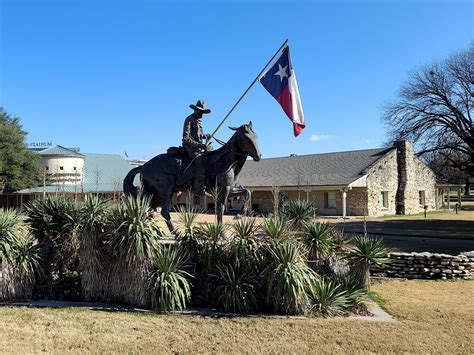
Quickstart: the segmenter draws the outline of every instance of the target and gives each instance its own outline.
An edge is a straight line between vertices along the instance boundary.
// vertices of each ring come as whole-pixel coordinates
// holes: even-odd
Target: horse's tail
[[[134,197],[138,195],[138,189],[133,183],[135,177],[141,170],[141,166],[140,166],[130,170],[130,171],[124,179],[123,186],[123,191],[126,196],[130,195]]]

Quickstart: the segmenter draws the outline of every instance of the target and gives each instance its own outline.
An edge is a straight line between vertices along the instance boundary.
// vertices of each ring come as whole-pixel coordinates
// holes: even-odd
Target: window
[[[47,165],[45,169],[47,172],[49,169],[49,167]]]
[[[73,167],[73,170],[76,171],[77,169],[77,167]]]
[[[335,209],[336,207],[336,193],[334,192],[325,192],[324,195],[324,207],[328,209]]]
[[[422,206],[426,205],[425,204],[425,191],[423,190],[424,191],[419,191],[419,204]]]
[[[199,196],[195,196],[194,199],[194,205],[200,205],[201,201],[200,203],[200,198]]]
[[[380,206],[383,208],[388,208],[388,191],[382,191],[380,195]]]
[[[62,166],[60,166],[60,170],[64,170],[64,167]]]

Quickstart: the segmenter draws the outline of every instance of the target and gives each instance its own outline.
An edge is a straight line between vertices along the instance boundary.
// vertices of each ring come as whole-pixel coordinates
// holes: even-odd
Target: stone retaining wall
[[[391,260],[391,264],[383,267],[371,270],[371,273],[375,276],[393,277],[413,279],[440,279],[457,278],[468,279],[474,277],[474,251],[470,251],[456,256],[445,254],[439,254],[426,252],[418,253],[414,252],[410,253],[394,253],[388,254]]]

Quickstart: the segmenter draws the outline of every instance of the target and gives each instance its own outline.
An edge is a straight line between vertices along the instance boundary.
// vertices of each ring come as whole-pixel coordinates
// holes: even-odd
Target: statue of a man
[[[183,136],[182,141],[184,150],[189,157],[194,160],[192,164],[194,165],[194,175],[195,179],[194,184],[194,193],[198,196],[205,196],[205,171],[201,159],[202,154],[206,151],[208,147],[203,141],[204,139],[209,138],[209,134],[203,134],[202,125],[202,120],[203,114],[207,114],[211,112],[211,110],[206,108],[203,100],[198,100],[195,105],[191,104],[190,107],[195,111],[185,119],[183,130]],[[193,171],[189,168],[187,172],[178,179],[177,184],[181,184],[187,181],[191,176]]]

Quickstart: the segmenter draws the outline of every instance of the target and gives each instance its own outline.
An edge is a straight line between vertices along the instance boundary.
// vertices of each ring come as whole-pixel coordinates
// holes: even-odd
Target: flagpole
[[[215,134],[238,105],[242,100],[255,83],[259,80],[261,76],[268,66],[281,51],[287,44],[288,43],[288,39],[286,39],[279,49],[277,51],[271,58],[256,77],[245,91],[230,110],[222,120],[215,130],[213,132],[206,141],[208,142],[213,138]]]

